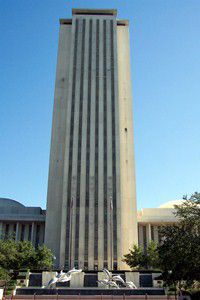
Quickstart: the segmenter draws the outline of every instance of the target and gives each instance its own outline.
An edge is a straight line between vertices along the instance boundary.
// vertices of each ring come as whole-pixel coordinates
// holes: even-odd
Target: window
[[[24,241],[25,227],[25,226],[23,223],[21,226],[21,231],[20,240],[23,241]]]

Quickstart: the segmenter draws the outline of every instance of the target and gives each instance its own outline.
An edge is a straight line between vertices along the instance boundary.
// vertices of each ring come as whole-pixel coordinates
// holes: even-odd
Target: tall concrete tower
[[[55,92],[49,174],[45,241],[46,245],[52,249],[55,254],[58,266],[69,268],[75,266],[91,270],[106,267],[110,269],[124,269],[128,267],[120,261],[122,257],[133,243],[137,243],[137,228],[133,139],[132,109],[129,42],[129,28],[128,21],[116,19],[117,10],[104,10],[74,9],[72,19],[61,19]]]

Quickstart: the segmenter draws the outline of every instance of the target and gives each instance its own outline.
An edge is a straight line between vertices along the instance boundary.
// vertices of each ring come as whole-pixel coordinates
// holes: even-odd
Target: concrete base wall
[[[2,300],[3,296],[3,291],[5,290],[1,289],[0,290],[0,300]]]
[[[70,283],[70,288],[79,288],[84,287],[84,278],[85,274],[83,271],[82,273],[74,274],[76,275],[72,276]]]
[[[126,281],[132,281],[137,287],[138,288],[140,287],[139,278],[139,272],[125,272],[125,275]]]
[[[46,272],[42,272],[42,286],[46,286],[49,282],[52,278],[53,280],[53,278],[56,274],[56,272],[50,272],[44,271]]]
[[[105,274],[102,272],[98,272],[98,279],[99,281],[105,279]],[[107,289],[110,287],[106,286],[102,285],[103,284],[98,283],[98,287],[101,288]]]

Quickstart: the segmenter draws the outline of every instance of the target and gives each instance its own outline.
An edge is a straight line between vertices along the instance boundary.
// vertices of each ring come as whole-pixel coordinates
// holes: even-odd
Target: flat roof
[[[117,25],[120,26],[128,26],[129,24],[129,20],[117,19]]]
[[[72,9],[72,14],[75,15],[85,15],[83,14],[88,15],[117,15],[117,10],[115,9]]]
[[[72,24],[72,19],[60,19],[60,24]]]

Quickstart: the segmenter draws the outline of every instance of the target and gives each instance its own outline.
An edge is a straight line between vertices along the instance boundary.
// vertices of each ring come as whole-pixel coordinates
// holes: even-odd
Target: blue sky
[[[118,8],[118,18],[130,19],[131,54],[134,114],[135,144],[137,191],[138,208],[145,207],[155,207],[169,200],[181,198],[183,194],[190,194],[195,191],[200,191],[200,39],[200,0],[187,0],[144,0],[75,1],[53,0],[14,0],[0,0],[0,26],[1,30],[0,41],[0,146],[0,196],[13,198],[27,205],[45,207],[47,186],[53,101],[59,26],[59,18],[71,18],[71,7],[92,8]]]

